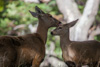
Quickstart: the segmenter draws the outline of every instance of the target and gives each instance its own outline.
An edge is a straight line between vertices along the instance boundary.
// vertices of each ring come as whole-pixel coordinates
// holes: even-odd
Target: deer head
[[[75,25],[78,20],[79,19],[76,20],[66,24],[61,24],[55,29],[50,33],[53,35],[61,35],[69,33],[69,28]]]
[[[33,15],[31,16],[35,17],[39,19],[39,23],[43,23],[42,24],[47,26],[45,27],[49,27],[47,28],[52,27],[56,27],[62,22],[60,22],[54,18],[49,14],[48,13],[44,13],[40,8],[36,6],[35,8],[36,12],[28,11]]]

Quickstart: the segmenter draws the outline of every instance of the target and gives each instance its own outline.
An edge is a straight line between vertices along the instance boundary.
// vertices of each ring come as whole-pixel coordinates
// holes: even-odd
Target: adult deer
[[[32,15],[33,16],[38,18],[39,22],[37,29],[37,32],[32,34],[29,34],[21,36],[0,36],[0,67],[17,67],[21,65],[29,67],[32,65],[32,67],[39,67],[40,63],[41,63],[45,56],[45,45],[47,38],[47,33],[49,28],[52,27],[57,27],[60,23],[59,21],[54,18],[49,14],[48,13],[44,13],[40,8],[36,7],[35,8],[36,12],[29,11]]]
[[[59,35],[60,37],[60,44],[62,51],[62,55],[64,60],[69,67],[81,67],[82,65],[86,65],[87,64],[91,67],[97,67],[98,61],[99,63],[100,55],[100,42],[94,40],[88,41],[80,41],[82,42],[75,41],[71,41],[69,38],[69,33],[70,35],[69,30],[69,28],[75,25],[78,20],[76,20],[74,21],[70,22],[72,23],[62,24],[50,33],[53,35]]]

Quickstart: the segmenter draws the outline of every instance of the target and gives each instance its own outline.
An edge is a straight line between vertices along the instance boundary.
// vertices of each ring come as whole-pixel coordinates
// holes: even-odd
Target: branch
[[[49,55],[47,55],[44,61],[44,63],[43,61],[40,67],[50,67],[48,66],[53,67],[68,67],[65,63],[64,61],[60,60],[56,57],[52,55],[47,56]]]
[[[90,26],[92,25],[95,19],[95,17],[98,11],[99,4],[99,0],[87,0],[87,2],[85,8],[83,12],[83,14],[76,26],[75,29],[75,36],[74,40],[78,40],[82,41],[83,40],[87,40],[87,37]]]
[[[78,41],[76,40],[82,41],[83,40],[87,40],[87,37],[89,29],[93,22],[97,13],[99,4],[99,0],[87,0],[86,5],[83,12],[82,17],[81,15],[74,0],[62,0],[64,1],[60,0],[56,0],[57,2],[58,7],[61,12],[64,16],[64,18],[66,21],[67,22],[72,21],[78,18],[79,18],[79,20],[76,25],[72,28],[71,27],[71,31],[70,36],[71,40],[75,40]]]
[[[60,11],[64,16],[64,19],[66,22],[67,23],[74,20],[79,19],[77,18],[81,17],[81,14],[75,1],[73,0],[56,0],[58,7]],[[71,28],[71,35],[70,36],[71,40],[73,40],[75,35],[74,32],[74,28]]]
[[[81,15],[81,14],[75,1],[73,0],[56,0],[58,7],[60,11],[64,16],[64,20],[66,20],[66,22],[72,21],[80,17]]]
[[[39,0],[24,0],[24,2],[29,2],[40,3]]]
[[[89,37],[88,40],[94,40],[94,37],[99,34],[100,34],[100,27],[97,27],[96,30],[95,30],[91,32]]]

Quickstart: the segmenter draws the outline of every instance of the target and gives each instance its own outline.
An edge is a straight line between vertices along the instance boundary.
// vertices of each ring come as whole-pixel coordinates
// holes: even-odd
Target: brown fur
[[[14,63],[17,63],[15,64],[16,67],[20,66],[22,64],[32,63],[32,61],[36,55],[37,56],[37,58],[40,58],[40,62],[42,58],[44,58],[45,55],[45,45],[39,34],[36,33],[33,34],[28,34],[24,36],[13,37],[13,36],[2,36],[0,37],[0,48],[2,48],[0,49],[0,57],[4,57],[2,59],[4,59],[7,58],[7,60],[6,59],[3,65],[4,65],[4,67],[7,67],[8,65],[10,65],[9,67],[11,67]],[[7,64],[7,66],[6,66],[6,64],[5,64],[6,62],[10,64]],[[3,66],[0,66],[0,67],[3,67]],[[12,63],[11,65],[10,63]],[[40,56],[40,55],[42,55]],[[39,59],[38,60],[39,61]],[[39,55],[39,56],[38,55]],[[8,62],[7,61],[8,61]],[[15,61],[16,61],[16,62]]]
[[[58,21],[50,15],[45,13],[40,9],[37,7],[35,7],[36,11],[36,14],[35,12],[31,12],[30,10],[30,12],[34,17],[38,17],[39,21],[38,28],[37,27],[37,32],[32,34],[28,34],[23,36],[1,36],[0,39],[0,67],[17,67],[21,65],[25,67],[28,66],[26,67],[30,67],[32,64],[32,67],[39,67],[40,64],[43,60],[45,56],[45,45],[47,38],[47,34],[48,30],[50,27],[54,27],[58,26],[59,22],[60,21]]]
[[[78,66],[76,67],[81,67],[81,65],[89,64],[90,66],[91,64],[93,65],[89,67],[97,67],[97,62],[99,62],[100,58],[100,42],[94,40],[88,41],[79,41],[81,42],[75,41],[71,41],[69,38],[69,28],[73,26],[74,26],[77,21],[78,20],[74,21],[68,24],[64,24],[63,26],[63,24],[59,26],[59,27],[52,31],[52,34],[55,35],[59,35],[60,37],[60,43],[62,51],[62,55],[64,60],[68,65],[69,67],[73,67]]]

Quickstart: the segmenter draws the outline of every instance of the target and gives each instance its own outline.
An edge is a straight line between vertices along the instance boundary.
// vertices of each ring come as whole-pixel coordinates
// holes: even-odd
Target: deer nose
[[[51,35],[53,35],[53,32],[51,32]]]

